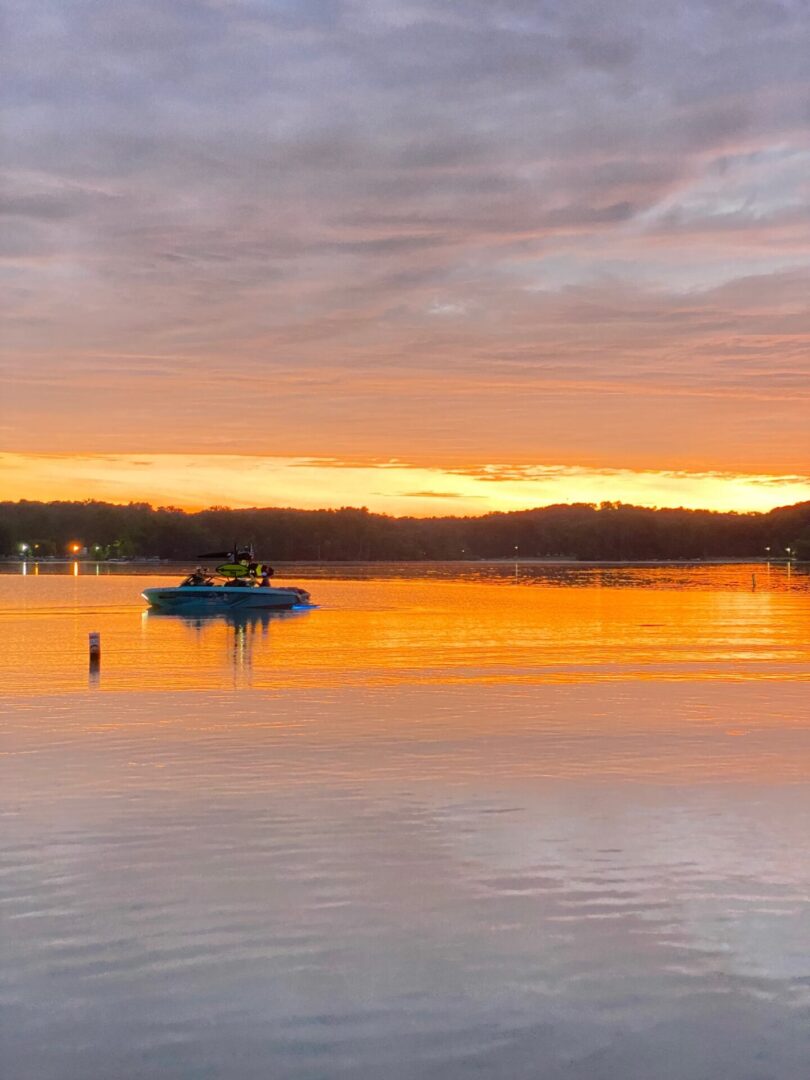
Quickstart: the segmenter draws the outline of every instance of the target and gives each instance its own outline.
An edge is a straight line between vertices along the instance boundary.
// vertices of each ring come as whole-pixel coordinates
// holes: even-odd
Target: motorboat
[[[260,611],[283,611],[312,606],[309,593],[301,587],[283,587],[271,585],[272,568],[254,561],[252,548],[230,552],[210,553],[199,558],[225,557],[227,561],[212,571],[199,567],[176,586],[150,587],[141,594],[154,610],[172,614],[238,613]]]

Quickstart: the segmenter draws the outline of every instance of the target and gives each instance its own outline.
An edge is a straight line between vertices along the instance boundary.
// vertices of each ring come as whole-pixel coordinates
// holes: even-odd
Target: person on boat
[[[261,576],[260,587],[270,587],[270,582],[269,578],[273,576],[274,572],[273,568],[268,565],[262,565],[261,570]]]
[[[181,584],[184,586],[198,586],[206,584],[207,579],[207,575],[202,567],[198,567],[195,571],[186,578]]]

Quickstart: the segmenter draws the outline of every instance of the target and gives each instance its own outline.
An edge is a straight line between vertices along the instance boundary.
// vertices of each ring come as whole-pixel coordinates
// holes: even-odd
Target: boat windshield
[[[214,584],[213,576],[207,571],[199,568],[189,575],[180,583],[181,587],[186,586],[195,586],[210,585]]]

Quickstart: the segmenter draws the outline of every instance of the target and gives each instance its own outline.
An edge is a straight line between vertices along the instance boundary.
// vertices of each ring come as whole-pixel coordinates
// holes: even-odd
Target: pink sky
[[[484,474],[488,467],[522,469],[519,500],[545,497],[549,470],[558,469],[555,502],[603,492],[612,476],[618,498],[759,506],[766,488],[777,505],[800,495],[810,473],[810,136],[808,132],[810,9],[800,2],[656,3],[416,2],[155,2],[51,4],[11,6],[1,190],[4,313],[0,450],[19,457],[0,473],[0,497],[17,497],[53,485],[53,455],[77,455],[73,472],[58,467],[60,490],[77,499],[101,491],[150,497],[126,466],[132,455],[164,455],[151,498],[201,504],[217,500],[232,455],[279,460],[318,459],[334,480],[291,489],[303,506],[324,491],[336,500],[361,498],[368,468],[393,459],[427,471],[443,491],[447,476]],[[504,504],[488,481],[469,496],[482,511]],[[349,484],[325,460],[349,460],[360,470]],[[280,480],[254,501],[274,501],[288,490]],[[410,505],[395,484],[386,493],[400,513]],[[384,494],[395,473],[376,470]]]

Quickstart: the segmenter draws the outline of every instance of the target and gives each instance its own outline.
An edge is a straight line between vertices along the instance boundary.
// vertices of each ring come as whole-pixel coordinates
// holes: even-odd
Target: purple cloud
[[[244,450],[344,458],[551,461],[796,470],[810,453],[807,425],[810,249],[809,8],[798,0],[728,3],[572,0],[566,4],[520,0],[308,0],[285,2],[174,0],[17,3],[9,4],[3,75],[7,103],[0,208],[7,320],[4,332],[4,436],[10,448]]]

